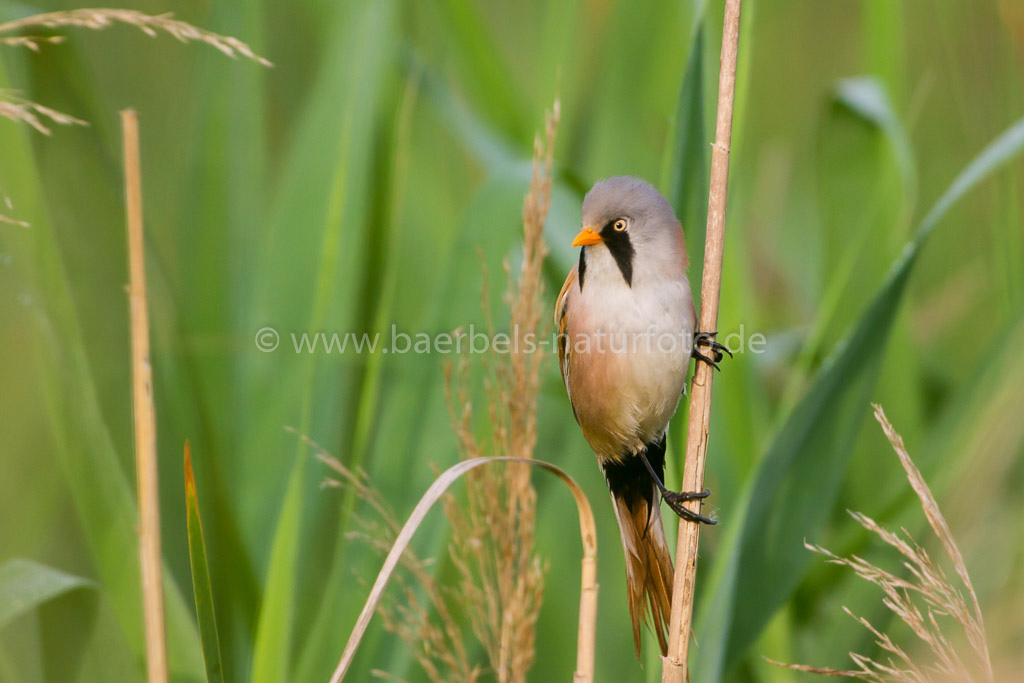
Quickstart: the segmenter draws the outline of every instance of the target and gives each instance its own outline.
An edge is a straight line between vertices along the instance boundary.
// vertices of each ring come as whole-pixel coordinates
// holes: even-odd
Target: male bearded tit
[[[582,229],[571,245],[582,247],[577,265],[570,271],[556,302],[555,321],[559,334],[559,364],[575,418],[606,476],[624,548],[628,595],[636,653],[639,658],[641,621],[648,620],[665,655],[674,572],[662,525],[658,493],[684,521],[715,523],[681,505],[685,501],[705,498],[710,491],[683,493],[669,491],[664,484],[666,431],[683,392],[691,355],[714,366],[725,347],[710,340],[714,333],[698,334],[701,343],[711,347],[714,360],[698,352],[693,343],[697,320],[687,275],[688,260],[682,228],[667,200],[650,184],[636,177],[620,176],[598,181],[587,194],[582,205]]]

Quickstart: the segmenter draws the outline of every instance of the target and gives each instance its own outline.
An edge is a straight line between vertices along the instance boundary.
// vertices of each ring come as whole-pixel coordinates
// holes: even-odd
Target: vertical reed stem
[[[121,114],[123,141],[126,216],[129,260],[129,288],[134,426],[139,516],[140,556],[147,658],[148,682],[153,683],[167,683],[167,659],[165,639],[158,487],[155,419],[150,358],[148,307],[146,293],[141,178],[137,113],[133,110],[123,110]]]
[[[729,162],[736,71],[741,0],[727,0],[724,19],[716,132],[713,148],[707,230],[701,292],[701,310],[699,329],[706,332],[717,330],[723,254]],[[700,524],[681,521],[679,527],[670,624],[669,655],[663,659],[662,683],[682,683],[688,679],[687,664],[692,618]],[[709,365],[697,362],[691,391],[686,451],[682,485],[683,491],[701,491],[704,486],[704,473],[708,440],[713,373]],[[687,504],[695,513],[699,511],[700,501],[692,501]]]
[[[583,530],[584,556],[582,560],[581,590],[577,646],[577,664],[573,679],[574,683],[592,683],[594,679],[594,670],[596,650],[597,596],[598,592],[596,546],[596,533],[588,539],[588,530]],[[586,525],[581,517],[581,529],[585,529]]]

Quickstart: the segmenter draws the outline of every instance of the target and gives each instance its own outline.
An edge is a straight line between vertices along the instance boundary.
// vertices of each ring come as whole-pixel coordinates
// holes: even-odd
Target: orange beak
[[[602,240],[601,236],[591,228],[585,226],[574,239],[571,246],[575,247],[591,245],[601,242]]]

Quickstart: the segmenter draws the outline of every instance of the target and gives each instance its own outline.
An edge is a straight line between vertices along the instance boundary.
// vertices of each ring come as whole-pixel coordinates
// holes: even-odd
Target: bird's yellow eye
[[[627,226],[626,220],[621,218],[616,220],[613,226],[615,230],[620,232],[625,230]]]

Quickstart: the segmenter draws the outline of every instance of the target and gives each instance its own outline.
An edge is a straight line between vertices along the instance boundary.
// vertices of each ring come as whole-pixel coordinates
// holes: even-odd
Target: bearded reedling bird
[[[700,353],[693,344],[697,321],[686,270],[688,261],[682,228],[667,200],[651,185],[636,177],[620,176],[598,181],[587,194],[582,205],[582,228],[571,245],[582,247],[577,265],[570,271],[556,302],[555,322],[559,331],[559,362],[573,414],[605,474],[617,518],[625,556],[628,596],[636,652],[639,658],[641,621],[649,621],[665,655],[674,571],[661,522],[659,492],[671,509],[686,521],[715,523],[681,505],[685,501],[705,498],[710,492],[676,493],[664,487],[666,431],[683,393],[690,356],[715,366],[725,348],[711,339],[714,333],[697,335],[713,350],[714,360]]]

